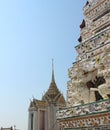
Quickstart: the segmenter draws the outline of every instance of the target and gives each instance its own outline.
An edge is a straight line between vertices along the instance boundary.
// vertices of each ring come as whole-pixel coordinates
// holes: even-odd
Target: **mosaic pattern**
[[[76,47],[77,52],[78,52],[80,58],[83,54],[84,54],[90,51],[93,51],[94,47],[95,49],[100,47],[104,45],[105,44],[110,41],[110,30],[109,29],[100,33],[94,37],[93,37],[86,41],[82,43],[77,46]]]
[[[56,114],[58,120],[59,119],[68,118],[73,117],[85,115],[92,114],[94,114],[102,112],[110,111],[110,98],[109,100],[105,100],[97,102],[92,103],[90,104],[82,105],[74,107],[68,108],[62,110],[58,110]]]
[[[110,115],[103,115],[105,116],[100,116],[96,117],[98,116],[88,118],[88,117],[81,118],[77,119],[72,119],[72,117],[69,121],[69,119],[62,122],[63,121],[59,121],[60,126],[60,130],[63,130],[67,128],[74,128],[89,127],[91,126],[94,127],[100,126],[103,125],[101,126],[105,125],[109,125],[110,123]]]
[[[83,9],[85,17],[80,26],[80,37],[78,40],[80,44],[75,47],[76,50],[78,54],[77,59],[76,57],[77,60],[73,65],[68,71],[68,74],[71,82],[68,82],[67,99],[67,106],[69,107],[79,105],[80,105],[82,100],[84,104],[91,102],[94,102],[101,99],[97,99],[96,94],[97,92],[103,100],[104,99],[108,99],[110,94],[110,83],[109,79],[110,75],[110,66],[109,68],[110,62],[110,0],[88,0],[86,4]],[[105,84],[100,84],[96,87],[93,87],[92,91],[89,92],[89,90],[87,84],[90,81],[94,82],[98,76],[98,78],[103,77],[105,80]]]
[[[90,127],[86,127],[78,128],[65,128],[65,130],[110,130],[110,125],[101,125],[103,126],[93,127],[95,126]]]
[[[80,36],[78,40],[80,44],[75,47],[75,48],[78,54],[76,61],[73,65],[68,71],[68,74],[70,79],[67,84],[67,108],[58,110],[56,113],[58,124],[59,122],[60,130],[110,130],[110,0],[88,0],[86,4],[83,9],[85,17],[80,26]]]

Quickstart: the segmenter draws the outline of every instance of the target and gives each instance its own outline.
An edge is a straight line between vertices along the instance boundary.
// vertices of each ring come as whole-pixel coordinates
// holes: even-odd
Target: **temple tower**
[[[41,100],[33,99],[34,100],[30,102],[29,111],[29,117],[28,130],[59,130],[59,127],[56,121],[56,110],[60,109],[61,108],[65,107],[65,100],[63,96],[57,87],[56,82],[55,84],[54,71],[53,62],[52,64],[52,77],[50,85],[47,91],[43,96]]]
[[[79,43],[75,48],[78,54],[77,59],[77,60],[69,70],[69,75],[70,81],[68,82],[67,99],[67,105],[69,106],[73,106],[92,102],[97,101],[102,99],[106,99],[110,97],[110,88],[109,90],[110,82],[109,84],[110,76],[110,66],[109,68],[110,62],[110,0],[89,0],[91,1],[87,1],[87,2],[83,9],[85,18],[83,20],[80,26],[80,36],[78,39]]]
[[[67,91],[67,104],[65,109],[59,110],[56,112],[58,122],[60,127],[60,130],[93,130],[110,130],[110,0],[90,0],[86,2],[86,4],[83,9],[85,18],[83,19],[81,24],[80,27],[80,36],[78,39],[79,43],[75,48],[78,54],[76,62],[74,62],[71,68],[70,67],[68,73],[70,80],[69,82],[68,80]]]

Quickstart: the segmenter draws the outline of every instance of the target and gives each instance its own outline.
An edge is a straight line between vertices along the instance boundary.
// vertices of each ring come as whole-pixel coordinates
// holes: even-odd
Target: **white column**
[[[33,111],[33,116],[34,114],[33,119],[34,117],[33,122],[33,130],[38,130],[38,112],[37,111]]]
[[[31,117],[30,112],[29,110],[28,119],[28,130],[31,130]]]
[[[49,123],[48,121],[49,126],[49,130],[56,130],[56,123],[55,125],[56,121],[56,108],[54,104],[53,103],[51,104],[50,105],[48,109],[48,119]]]
[[[48,121],[47,122],[48,128],[46,129],[50,130],[50,119],[51,121],[50,116],[50,106],[48,106],[47,110],[48,120],[47,118]]]
[[[38,113],[37,120],[38,125],[37,126],[38,129],[36,130],[40,130],[40,109],[38,109]]]
[[[32,122],[31,123],[32,119],[32,113],[34,117],[33,111],[29,111],[28,124],[28,130],[32,130],[31,126],[34,124],[31,124]],[[34,129],[33,128],[33,130],[34,130]]]
[[[45,114],[45,130],[48,130],[48,109],[46,107]]]

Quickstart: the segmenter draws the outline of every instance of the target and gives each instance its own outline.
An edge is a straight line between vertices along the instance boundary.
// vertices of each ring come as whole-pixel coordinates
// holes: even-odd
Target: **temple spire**
[[[52,61],[52,77],[50,85],[48,89],[48,90],[43,97],[43,99],[47,97],[50,98],[46,100],[49,100],[50,103],[50,99],[53,103],[53,100],[60,92],[58,88],[57,87],[56,82],[55,84],[54,73],[54,67],[53,58]]]
[[[54,77],[54,67],[53,58],[52,60],[52,82],[55,82]]]

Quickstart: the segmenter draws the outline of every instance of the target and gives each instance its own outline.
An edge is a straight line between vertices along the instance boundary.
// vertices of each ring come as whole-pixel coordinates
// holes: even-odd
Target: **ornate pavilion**
[[[41,100],[35,99],[35,98],[30,102],[29,111],[28,126],[28,130],[59,130],[59,125],[57,124],[56,115],[56,110],[60,108],[64,108],[66,104],[64,97],[60,91],[59,90],[55,82],[54,73],[53,64],[52,66],[52,79],[49,87],[47,91],[43,96]]]

